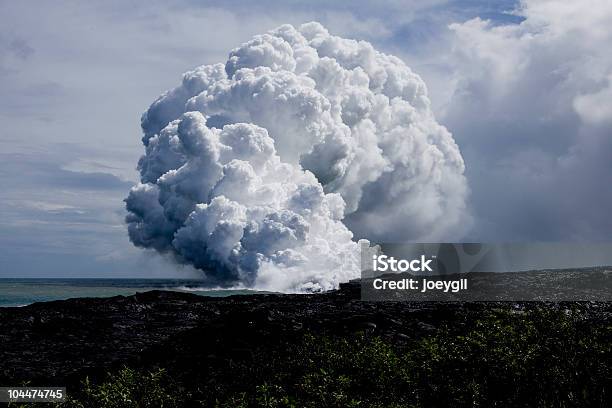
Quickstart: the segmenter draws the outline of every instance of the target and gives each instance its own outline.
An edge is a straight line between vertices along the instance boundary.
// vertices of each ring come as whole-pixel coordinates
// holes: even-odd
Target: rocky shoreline
[[[0,384],[13,386],[23,384],[77,387],[84,377],[101,379],[104,374],[125,366],[140,368],[162,367],[170,369],[187,379],[225,365],[230,360],[249,361],[254,353],[268,353],[298,342],[307,332],[345,339],[357,332],[375,336],[398,348],[443,330],[460,332],[487,311],[500,310],[519,315],[535,308],[545,308],[557,311],[571,310],[580,314],[579,324],[586,327],[610,327],[612,323],[612,302],[577,302],[555,303],[529,302],[464,303],[418,302],[364,302],[359,300],[359,284],[344,284],[340,290],[322,294],[302,295],[263,294],[215,298],[177,292],[155,291],[108,298],[83,298],[34,304],[19,308],[0,308]]]

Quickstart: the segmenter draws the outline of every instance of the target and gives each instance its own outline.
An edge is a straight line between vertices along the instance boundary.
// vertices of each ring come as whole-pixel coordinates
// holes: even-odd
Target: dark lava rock
[[[387,339],[394,344],[402,344],[443,327],[459,327],[473,314],[492,308],[504,308],[518,313],[534,304],[526,303],[484,303],[382,302],[372,303],[359,301],[359,283],[344,284],[339,291],[309,295],[283,295],[263,294],[214,298],[179,292],[157,291],[107,298],[82,298],[34,304],[19,308],[0,308],[0,385],[15,386],[27,382],[31,385],[75,386],[87,375],[95,379],[107,372],[125,365],[136,367],[169,367],[188,375],[229,359],[248,357],[252,350],[282,348],[284,344],[298,341],[308,332],[344,336],[361,330]],[[583,309],[590,320],[609,323],[612,309],[610,303],[583,302],[570,305]],[[562,303],[550,307],[565,307]]]

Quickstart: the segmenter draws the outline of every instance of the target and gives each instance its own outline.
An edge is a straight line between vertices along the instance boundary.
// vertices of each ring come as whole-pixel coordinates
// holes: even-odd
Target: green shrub
[[[65,403],[60,406],[67,408],[137,408],[173,408],[182,406],[183,399],[177,385],[170,379],[165,370],[161,369],[145,372],[138,371],[126,367],[115,373],[107,375],[107,380],[97,385],[92,384],[87,377],[82,383],[82,388],[74,395],[70,395]]]
[[[363,334],[340,337],[327,334],[306,334],[302,340],[254,350],[251,357],[224,360],[224,364],[202,368],[201,376],[158,370],[150,371],[126,368],[109,375],[105,381],[95,385],[85,378],[79,391],[72,394],[63,407],[131,408],[195,406],[229,408],[264,407],[268,408],[363,407],[382,408],[417,407],[611,407],[612,371],[612,325],[585,321],[581,311],[542,306],[519,312],[509,309],[485,310],[459,323],[449,324],[424,337],[416,338],[401,347],[384,338]]]

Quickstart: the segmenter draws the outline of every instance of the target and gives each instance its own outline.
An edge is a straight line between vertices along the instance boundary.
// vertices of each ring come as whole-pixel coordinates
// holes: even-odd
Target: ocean
[[[256,291],[243,289],[210,289],[201,287],[201,281],[195,280],[167,279],[103,279],[81,278],[66,279],[24,278],[0,278],[0,307],[7,307],[24,306],[32,303],[82,297],[108,297],[120,295],[130,295],[151,290],[170,290],[188,292],[200,295],[218,297],[234,295],[243,295],[261,293]]]

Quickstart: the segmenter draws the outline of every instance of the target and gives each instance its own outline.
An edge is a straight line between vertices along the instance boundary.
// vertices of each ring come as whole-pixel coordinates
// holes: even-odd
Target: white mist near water
[[[338,283],[359,276],[360,260],[358,238],[389,241],[432,240],[456,234],[468,221],[465,206],[467,191],[462,157],[450,133],[434,119],[424,82],[398,58],[378,52],[369,43],[332,36],[319,23],[307,23],[297,29],[289,24],[255,38],[230,52],[227,63],[202,66],[183,75],[182,84],[159,97],[141,118],[145,151],[138,164],[141,180],[126,197],[128,232],[134,245],[173,255],[177,261],[201,269],[210,285],[251,287],[279,291],[321,291],[337,287]]]

